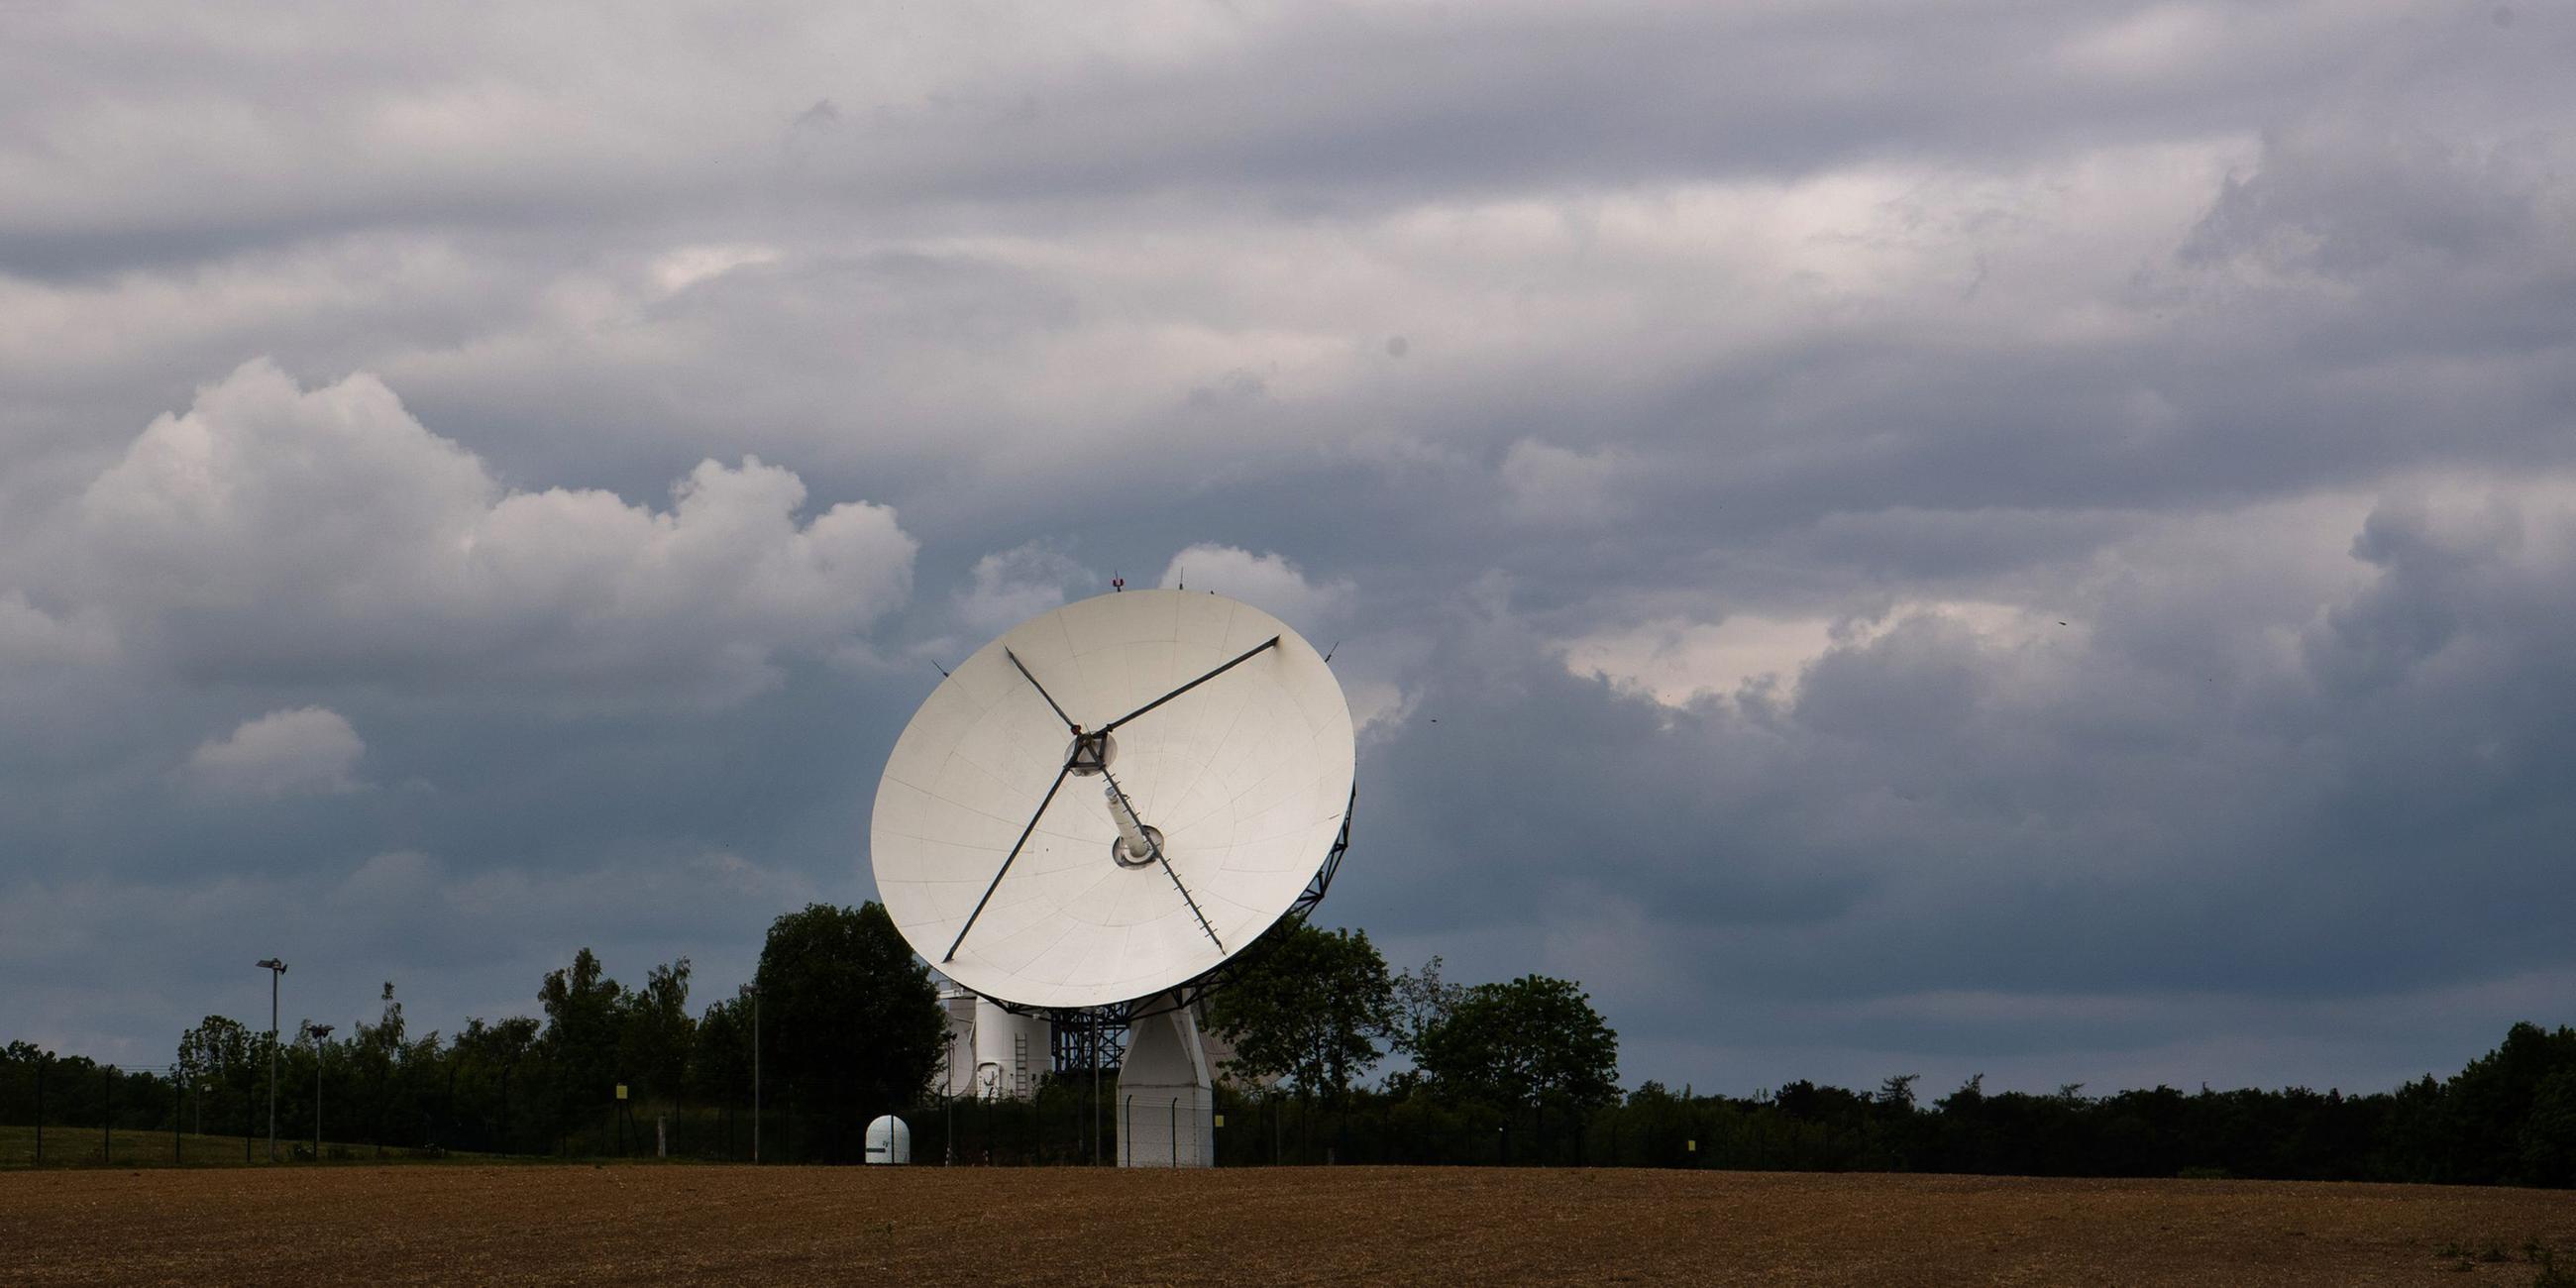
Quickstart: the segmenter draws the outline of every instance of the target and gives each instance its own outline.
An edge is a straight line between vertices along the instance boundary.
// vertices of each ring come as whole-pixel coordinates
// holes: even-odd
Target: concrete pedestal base
[[[1131,1167],[1211,1167],[1215,1165],[1213,1085],[1195,1015],[1174,995],[1151,1004],[1148,1009],[1170,1008],[1141,1017],[1131,1024],[1118,1081],[1117,1110],[1118,1164]]]

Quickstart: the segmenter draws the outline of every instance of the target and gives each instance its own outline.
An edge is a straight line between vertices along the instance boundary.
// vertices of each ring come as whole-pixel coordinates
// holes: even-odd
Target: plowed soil
[[[372,1283],[566,1282],[829,1283],[857,1281],[1105,1284],[1227,1283],[2220,1284],[2530,1284],[2541,1274],[2530,1248],[2557,1249],[2561,1266],[2576,1266],[2576,1193],[2522,1190],[2183,1180],[2129,1181],[1488,1169],[1247,1169],[1192,1173],[1017,1169],[420,1165],[416,1166],[0,1173],[0,1281],[41,1284],[368,1281]]]

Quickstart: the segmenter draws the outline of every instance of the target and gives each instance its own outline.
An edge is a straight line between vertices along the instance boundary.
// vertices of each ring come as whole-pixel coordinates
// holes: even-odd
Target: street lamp
[[[269,1083],[269,1150],[271,1161],[276,1161],[276,1098],[277,1080],[279,979],[289,966],[280,959],[272,957],[257,962],[255,966],[272,972],[272,1023],[270,1031],[271,1067]]]
[[[315,1085],[314,1158],[318,1163],[322,1158],[322,1132],[321,1123],[324,1041],[336,1026],[328,1024],[314,1025],[307,1022],[305,1029],[312,1039],[316,1058]]]

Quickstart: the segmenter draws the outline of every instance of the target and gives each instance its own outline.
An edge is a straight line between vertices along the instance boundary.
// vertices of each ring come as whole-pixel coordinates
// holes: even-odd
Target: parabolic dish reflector
[[[987,996],[1033,1007],[1074,1008],[1125,1003],[1191,982],[1246,946],[1298,900],[1335,841],[1351,796],[1354,736],[1346,699],[1327,665],[1306,640],[1266,613],[1218,594],[1140,589],[1072,603],[1019,624],[960,664],[929,696],[898,739],[875,797],[870,854],[881,902],[916,951],[952,980]]]

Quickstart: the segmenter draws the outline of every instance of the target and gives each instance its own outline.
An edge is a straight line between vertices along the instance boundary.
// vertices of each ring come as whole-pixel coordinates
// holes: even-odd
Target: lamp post
[[[324,1041],[336,1026],[327,1024],[317,1025],[308,1024],[304,1027],[312,1039],[316,1058],[315,1085],[314,1156],[316,1163],[322,1159],[322,1130],[321,1126],[323,1061],[325,1049]]]
[[[279,980],[288,967],[281,959],[271,957],[257,962],[256,966],[272,973],[272,1023],[270,1031],[271,1066],[269,1084],[269,1155],[272,1162],[276,1161],[276,1099],[277,1081]]]

